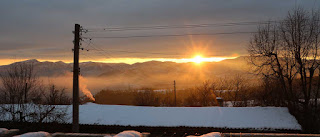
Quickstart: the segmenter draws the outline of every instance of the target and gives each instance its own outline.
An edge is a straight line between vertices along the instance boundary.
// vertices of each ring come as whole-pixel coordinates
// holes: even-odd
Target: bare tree
[[[234,106],[241,106],[245,107],[248,106],[249,92],[249,86],[247,82],[247,78],[246,80],[242,75],[238,74],[231,78],[230,85],[231,83],[231,90],[228,92],[227,92],[231,98],[230,98],[233,105]]]
[[[161,101],[161,105],[164,106],[175,106],[174,96],[174,92],[171,90],[166,90],[162,95],[163,97]],[[178,102],[180,101],[176,101]],[[178,104],[180,103],[176,103]]]
[[[281,86],[281,93],[278,93],[283,97],[283,101],[281,102],[281,106],[288,106],[295,115],[304,114],[298,117],[298,119],[306,131],[312,131],[316,127],[311,117],[318,119],[314,113],[320,109],[317,106],[317,98],[319,98],[319,85],[314,86],[315,74],[319,74],[319,53],[320,19],[319,12],[308,12],[300,8],[298,8],[289,12],[287,17],[285,19],[278,22],[271,22],[258,28],[258,33],[253,36],[248,49],[251,59],[251,63],[257,67],[256,72],[270,78],[276,79]],[[299,79],[298,86],[294,85],[296,79]],[[317,80],[320,80],[318,76]],[[311,102],[310,100],[315,100]]]
[[[3,97],[6,103],[10,104],[12,105],[2,105],[2,110],[3,110],[10,113],[13,121],[25,121],[25,119],[26,115],[24,110],[26,110],[24,103],[31,101],[31,97],[34,97],[36,93],[36,87],[38,84],[38,80],[33,70],[33,64],[20,63],[18,64],[14,64],[9,67],[4,74],[1,74],[2,89],[1,89]]]
[[[201,85],[194,88],[189,88],[191,89],[186,90],[185,94],[187,94],[187,95],[184,100],[184,105],[187,106],[215,106],[217,105],[216,96],[214,92],[216,88],[214,87],[216,86],[215,83],[207,80],[208,81],[204,81]]]
[[[34,72],[33,64],[23,63],[19,63],[17,64],[13,64],[7,69],[6,73],[0,75],[2,87],[1,88],[1,96],[5,101],[0,106],[1,112],[5,115],[2,120],[7,120],[23,122],[41,122],[45,121],[50,122],[54,122],[51,120],[60,120],[64,119],[66,114],[64,108],[60,107],[61,108],[56,108],[56,106],[50,105],[43,105],[43,96],[46,92],[42,85],[39,81],[38,78]]]
[[[256,95],[254,95],[256,100],[254,101],[258,102],[258,105],[263,106],[278,106],[276,107],[282,106],[282,103],[284,99],[281,89],[281,85],[279,85],[279,83],[277,79],[274,79],[266,76],[262,78],[262,82],[261,83],[256,89],[254,93]]]
[[[6,73],[0,75],[2,84],[2,91],[6,100],[10,103],[19,103],[26,102],[30,101],[29,95],[36,90],[37,89],[35,89],[38,84],[38,80],[33,70],[33,64],[20,63],[18,64],[14,64],[9,67],[6,71]]]
[[[193,106],[193,107],[197,106],[201,106],[200,103],[199,95],[198,94],[195,89],[191,88],[187,89],[187,91],[186,89],[185,94],[187,94],[186,98],[184,100],[184,106]]]
[[[226,101],[230,101],[232,104],[232,106],[243,107],[248,106],[248,101],[251,94],[248,92],[250,91],[249,88],[248,79],[243,76],[244,75],[238,74],[233,75],[235,76],[230,77],[226,77],[218,79],[216,83],[216,90],[214,90],[214,94],[217,96],[221,97]]]
[[[224,98],[222,99],[233,100],[227,96],[226,95],[227,91],[231,91],[233,89],[233,85],[231,83],[230,77],[225,76],[225,77],[218,78],[215,82],[216,84],[216,89],[214,90],[214,94],[219,97],[220,97]]]
[[[68,108],[68,106],[54,105],[50,105],[36,104],[33,103],[29,104],[23,104],[27,106],[28,110],[26,110],[27,114],[27,122],[36,122],[40,123],[45,122],[65,122],[67,114],[66,112]]]
[[[55,86],[57,85],[52,84],[49,86],[49,90],[45,95],[45,100],[46,102],[44,103],[51,105],[66,105],[71,103],[71,99],[66,95],[66,88],[62,88],[60,89]]]
[[[216,98],[215,100],[216,95],[214,93],[215,87],[214,83],[207,81],[205,81],[201,86],[197,87],[196,88],[196,92],[198,95],[199,102],[201,106],[212,106],[217,105],[216,102]]]

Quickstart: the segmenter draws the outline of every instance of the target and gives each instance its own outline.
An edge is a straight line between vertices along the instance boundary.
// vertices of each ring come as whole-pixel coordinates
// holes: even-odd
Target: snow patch
[[[90,102],[88,102],[82,105],[100,105],[95,103]]]
[[[38,132],[31,132],[16,136],[13,137],[50,137],[50,134],[47,132],[40,131]]]
[[[120,134],[118,134],[113,137],[142,137],[142,134],[139,132],[131,130],[127,130],[129,131],[125,131],[118,133]]]
[[[189,137],[221,137],[221,134],[218,132],[213,132],[199,136],[192,136],[194,135],[190,136],[186,136]]]
[[[8,129],[4,128],[0,128],[0,134],[6,134],[8,131]]]

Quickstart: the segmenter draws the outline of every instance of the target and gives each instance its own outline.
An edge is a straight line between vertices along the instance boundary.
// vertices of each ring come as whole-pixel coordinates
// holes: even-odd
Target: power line
[[[121,50],[109,50],[109,52],[113,52],[128,53],[135,53],[139,54],[140,53],[149,54],[164,55],[180,55],[177,53],[166,53],[152,52],[145,52],[135,51]],[[90,50],[98,50],[96,49],[87,49]],[[100,51],[99,49],[98,51]]]
[[[124,36],[97,36],[87,37],[83,37],[83,39],[113,39],[130,38],[140,38],[157,37],[174,37],[187,36],[191,35],[193,36],[197,36],[214,35],[226,35],[241,34],[245,34],[258,33],[256,32],[251,32],[253,31],[247,32],[243,32],[239,31],[241,32],[228,32],[212,33],[203,33],[187,34],[172,34],[156,35],[140,35]]]
[[[103,49],[100,50],[96,49],[93,45],[93,43],[89,42],[90,43],[84,42],[88,44],[87,47],[90,46],[94,48],[98,51],[101,51]],[[107,57],[109,56],[100,52],[98,52],[98,53],[106,58],[112,59],[112,57]],[[96,60],[94,58],[86,54],[82,53],[82,55],[86,56],[86,57],[91,59],[94,60]],[[111,65],[107,65],[114,70],[115,70],[122,71],[116,68],[111,66]],[[87,50],[85,51],[90,51],[88,50]]]
[[[85,55],[84,56],[93,60],[95,60],[95,59],[88,55],[82,52],[80,52],[81,55]]]
[[[234,22],[224,23],[206,24],[195,24],[177,25],[164,25],[146,26],[128,27],[110,27],[90,29],[86,29],[86,32],[97,32],[114,31],[122,31],[139,30],[143,30],[162,29],[172,29],[189,28],[208,27],[214,27],[233,26],[250,25],[265,24],[270,23],[276,21],[253,21],[249,22]]]
[[[84,34],[85,33],[92,32],[97,32],[116,31],[122,31],[141,30],[145,30],[164,29],[171,29],[188,28],[207,27],[215,27],[232,26],[251,25],[257,25],[275,23],[281,23],[279,22],[284,21],[286,20],[273,21],[269,20],[271,21],[258,21],[238,22],[221,23],[211,24],[196,24],[176,25],[162,25],[148,26],[128,27],[115,27],[103,28],[83,29]],[[134,38],[153,37],[174,37],[192,35],[226,35],[244,33],[258,33],[256,32],[225,32],[227,33],[222,33],[194,34],[175,34],[155,35],[144,35],[124,36],[105,36],[107,37],[101,36],[97,36],[91,38]],[[86,38],[90,38],[88,37],[83,37]]]
[[[251,32],[253,31],[247,32],[249,31],[245,32],[238,31],[240,32],[230,32],[210,33],[206,33],[186,34],[174,34],[154,35],[143,35],[123,36],[92,36],[82,37],[83,40],[89,40],[87,47],[92,47],[92,49],[87,49],[87,51],[91,50],[100,51],[102,51],[98,53],[108,58],[112,58],[111,54],[110,54],[103,49],[98,47],[91,43],[93,39],[97,38],[98,39],[111,39],[116,38],[114,39],[129,38],[139,38],[158,37],[173,37],[186,36],[193,35],[191,36],[210,35],[226,35],[239,34],[243,34],[258,33],[256,32]],[[119,29],[117,30],[134,29],[136,30],[141,29],[156,29],[173,28],[177,28],[196,27],[206,27],[211,25],[222,26],[242,25],[255,24],[260,23],[262,22],[232,22],[234,23],[214,24],[199,24],[179,25],[159,25],[155,26],[135,27],[128,27],[108,28],[111,29]],[[113,50],[115,51],[110,51],[113,52],[132,53],[142,53],[146,54],[165,55],[171,55],[180,56],[179,54],[175,53],[168,53],[148,52],[135,51],[119,50]],[[84,33],[88,32],[88,30],[85,30]]]
[[[93,50],[97,51],[101,51],[105,53],[107,53],[105,54],[103,54],[103,56],[105,56],[107,58],[112,58],[112,55],[108,53],[104,50],[101,48],[97,46],[95,46],[94,42],[93,44],[90,38],[89,42],[85,42],[85,41],[83,42],[87,43],[87,46],[85,47],[89,47],[89,46],[93,49],[87,49],[87,48],[84,50],[88,51]],[[108,54],[109,55],[105,55],[107,54]]]
[[[110,59],[114,61],[116,60],[111,54],[107,53],[108,52],[104,50],[97,45],[95,44],[90,40],[89,42],[85,42],[84,40],[84,42],[88,44],[86,47],[90,47],[89,46],[93,48],[94,49],[84,49],[89,52],[90,50],[97,51],[99,52],[96,52],[107,59]],[[120,70],[115,68],[111,66],[110,66],[113,70],[117,70],[122,71]],[[93,58],[84,54],[86,56],[94,60]]]
[[[83,41],[88,45],[85,47],[89,47],[89,46],[93,49],[85,48],[86,51],[94,50],[95,51],[101,51],[105,53],[105,54],[102,55],[106,57],[107,58],[111,58],[109,59],[115,58],[112,55],[103,49],[97,46],[93,46],[95,45],[92,41],[92,39],[90,39],[89,42]],[[163,55],[176,55],[180,56],[176,53],[165,53],[149,52],[134,51],[122,50],[114,50],[110,51],[109,49],[109,52],[114,52],[129,53],[141,53],[148,54]],[[107,57],[110,56],[112,57]],[[100,52],[99,54],[101,54]]]
[[[84,42],[90,45],[85,46],[89,48],[85,48],[84,49],[84,50],[89,51],[101,51],[99,52],[98,53],[105,57],[111,59],[116,57],[113,56],[109,53],[107,52],[116,53],[127,53],[131,54],[129,53],[138,54],[145,54],[160,55],[177,56],[185,56],[186,54],[177,53],[169,52],[171,53],[157,52],[152,52],[142,51],[126,50],[118,50],[112,49],[108,50],[108,52],[102,48],[94,46],[95,44],[92,42]],[[205,55],[208,56],[220,56],[218,55]],[[102,52],[106,54],[101,54]],[[88,47],[92,47],[90,48]]]
[[[105,55],[106,53],[108,57],[109,55],[109,58],[114,58],[111,54],[101,48],[97,46],[96,47],[98,48],[94,48],[98,51],[101,51],[105,53]],[[93,47],[94,47],[94,45],[90,46]]]
[[[184,56],[187,54],[175,53],[169,53],[153,52],[143,52],[137,51],[121,50],[109,50],[109,52],[115,52],[126,53],[141,54],[141,53],[144,54],[149,54],[162,55],[177,56]],[[102,50],[94,49],[86,49],[90,51],[91,50],[97,51],[101,51]],[[205,55],[209,57],[212,56],[220,56],[218,55]]]

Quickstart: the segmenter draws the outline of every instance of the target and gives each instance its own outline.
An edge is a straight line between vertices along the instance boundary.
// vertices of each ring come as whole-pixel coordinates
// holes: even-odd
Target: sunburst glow
[[[196,55],[192,60],[192,62],[199,64],[203,62],[204,61],[206,60],[200,55]]]

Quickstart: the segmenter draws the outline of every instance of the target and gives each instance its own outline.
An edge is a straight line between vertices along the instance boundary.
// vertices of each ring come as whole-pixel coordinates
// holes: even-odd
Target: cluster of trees
[[[1,74],[0,77],[1,84],[0,91],[0,112],[2,120],[8,120],[22,122],[56,122],[65,120],[66,112],[67,107],[58,107],[55,105],[70,104],[70,98],[67,96],[64,88],[57,88],[54,84],[48,85],[44,85],[39,79],[34,71],[33,64],[20,63],[18,64],[13,64],[6,72]]]
[[[320,109],[318,100],[320,96],[320,62],[319,58],[320,40],[320,12],[316,11],[308,12],[301,8],[296,8],[288,13],[287,17],[282,20],[275,22],[268,22],[265,24],[259,26],[258,33],[254,34],[249,46],[248,51],[250,55],[250,63],[254,65],[255,73],[260,75],[264,82],[263,86],[265,89],[262,93],[261,100],[268,105],[284,106],[288,108],[307,132],[318,132],[320,125]]]

